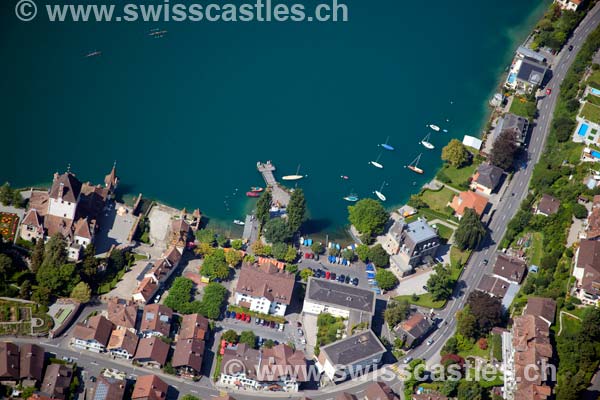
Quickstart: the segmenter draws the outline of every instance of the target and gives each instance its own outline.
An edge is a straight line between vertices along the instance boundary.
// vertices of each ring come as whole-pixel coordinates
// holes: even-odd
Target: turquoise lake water
[[[487,112],[486,105],[519,42],[524,39],[549,2],[516,0],[403,2],[396,0],[366,1],[348,0],[349,23],[79,23],[19,22],[14,15],[14,1],[1,2],[0,27],[2,154],[0,180],[23,186],[48,182],[55,170],[64,171],[69,163],[80,179],[100,183],[116,159],[123,190],[158,199],[176,207],[199,208],[215,221],[228,222],[241,217],[253,204],[243,195],[250,186],[265,184],[256,170],[256,161],[272,160],[278,167],[277,176],[295,173],[298,164],[308,177],[297,184],[305,190],[315,229],[337,232],[346,222],[348,204],[341,198],[352,191],[364,198],[382,186],[390,207],[403,202],[435,173],[440,164],[440,150],[453,136],[478,135]],[[381,154],[382,171],[367,164],[383,151],[377,146],[388,138],[395,151]],[[403,167],[422,152],[423,177],[413,174]],[[418,142],[430,131],[435,150],[427,151]],[[147,35],[154,27],[169,31],[161,40]],[[432,132],[424,126],[433,122],[450,132]],[[103,55],[86,59],[82,56],[95,49]]]

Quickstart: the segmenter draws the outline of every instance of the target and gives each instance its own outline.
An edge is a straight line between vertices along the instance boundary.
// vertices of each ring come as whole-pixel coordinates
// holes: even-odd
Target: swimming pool
[[[593,94],[597,96],[600,96],[600,90],[599,90],[595,88],[591,88],[590,91]]]
[[[509,74],[507,81],[510,84],[514,83],[516,79],[517,74],[516,73],[513,73]],[[600,94],[600,91],[599,92]]]
[[[578,133],[579,136],[586,136],[587,132],[589,128],[588,124],[582,123],[579,128],[577,133]]]
[[[590,152],[592,156],[598,159],[600,159],[600,152],[596,150],[593,150]]]

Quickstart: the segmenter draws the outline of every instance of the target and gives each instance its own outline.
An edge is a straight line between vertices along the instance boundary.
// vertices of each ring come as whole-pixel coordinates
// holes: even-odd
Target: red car
[[[250,315],[246,315],[245,320],[245,322],[250,323],[251,321],[251,319]]]
[[[243,315],[242,313],[238,313],[237,312],[236,317],[237,320],[241,320]]]
[[[552,90],[551,88],[547,88],[546,91],[546,95],[551,95],[552,91]]]
[[[325,275],[326,280],[327,279],[330,279],[331,274],[328,270]]]

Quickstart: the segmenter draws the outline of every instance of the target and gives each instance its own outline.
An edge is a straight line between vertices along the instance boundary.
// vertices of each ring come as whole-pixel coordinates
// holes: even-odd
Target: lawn
[[[586,98],[585,100],[588,102],[598,106],[600,106],[600,97],[593,95],[589,94]]]
[[[539,266],[541,262],[541,258],[543,257],[543,234],[540,232],[533,232],[532,234],[530,247],[527,252],[529,257],[530,263],[531,264]]]
[[[429,308],[439,309],[445,306],[446,300],[436,301],[432,300],[432,295],[429,293],[428,293],[417,296],[417,300],[413,299],[413,295],[404,295],[395,297],[396,300],[407,300],[411,304],[422,307],[431,309]]]
[[[464,358],[470,357],[470,356],[483,358],[485,359],[489,359],[490,355],[490,350],[489,346],[488,348],[484,350],[479,347],[476,341],[471,348],[467,350],[458,352],[458,355]]]
[[[445,187],[437,191],[427,190],[423,191],[420,196],[423,201],[427,203],[432,210],[445,214],[447,213],[447,205],[452,199],[456,193],[449,189]]]
[[[17,215],[12,213],[0,213],[0,234],[4,240],[10,242],[14,241],[19,219]]]
[[[566,335],[575,335],[579,333],[581,329],[581,322],[578,320],[567,315],[562,315],[562,327],[561,336]],[[560,330],[560,317],[559,319],[559,323],[555,324],[555,331],[557,334]]]
[[[450,261],[453,268],[459,267],[457,266],[459,265],[464,266],[469,258],[471,251],[468,250],[462,251],[457,247],[456,246],[452,246],[450,252]]]
[[[469,180],[475,172],[477,167],[479,163],[475,161],[470,165],[459,168],[446,164],[444,166],[439,173],[445,175],[450,181],[452,186],[459,186],[464,187],[468,186]]]
[[[596,123],[600,123],[600,107],[588,102],[586,102],[580,113],[580,116],[589,121]]]
[[[590,76],[587,81],[587,84],[592,87],[598,89],[600,89],[600,70],[595,70]]]
[[[440,237],[448,241],[454,232],[454,230],[444,225],[438,223],[436,226],[437,226],[438,233]]]
[[[515,97],[512,102],[509,112],[526,118],[530,119],[534,116],[536,111],[536,107],[535,103],[528,101],[523,98]]]

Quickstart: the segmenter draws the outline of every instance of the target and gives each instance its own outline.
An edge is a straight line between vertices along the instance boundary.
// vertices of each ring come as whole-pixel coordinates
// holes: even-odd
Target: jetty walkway
[[[279,184],[275,178],[273,173],[276,169],[275,165],[271,161],[267,161],[266,163],[257,162],[257,169],[262,175],[267,187],[271,189],[273,204],[277,206],[282,208],[286,208],[289,203],[290,199],[290,193],[281,186]]]

